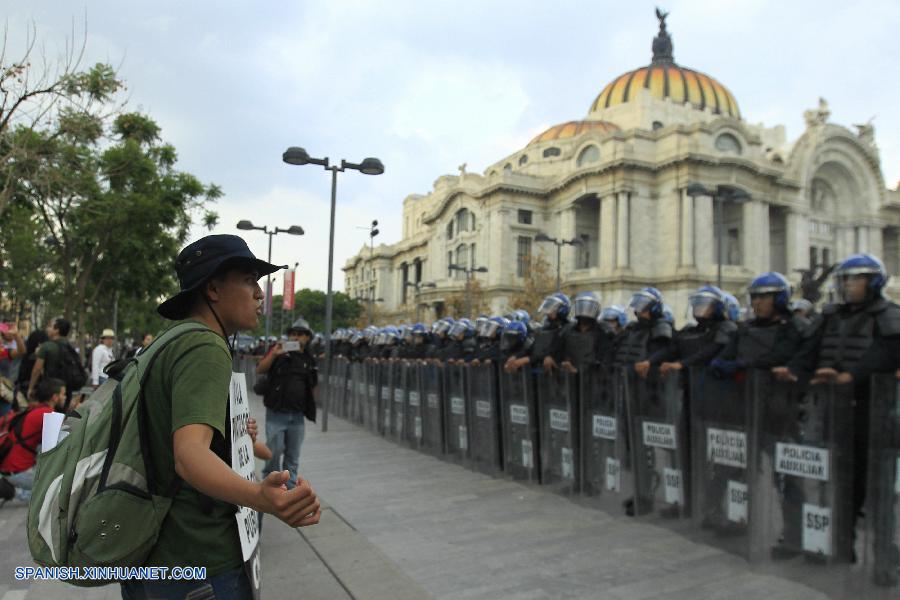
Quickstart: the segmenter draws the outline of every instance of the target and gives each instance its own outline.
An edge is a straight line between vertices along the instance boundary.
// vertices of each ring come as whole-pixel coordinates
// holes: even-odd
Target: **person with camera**
[[[308,322],[300,317],[287,329],[288,341],[278,343],[259,363],[256,373],[268,375],[262,389],[266,411],[266,444],[272,453],[263,470],[263,477],[274,471],[289,470],[290,476],[287,485],[290,490],[296,485],[300,454],[305,432],[305,418],[315,423],[316,407],[314,395],[318,375],[315,359],[309,351],[309,345],[313,334]]]

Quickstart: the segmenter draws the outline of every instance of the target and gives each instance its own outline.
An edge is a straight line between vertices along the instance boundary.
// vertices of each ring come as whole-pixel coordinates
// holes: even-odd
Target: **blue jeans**
[[[251,600],[253,596],[250,584],[243,567],[236,570],[228,571],[200,581],[129,581],[121,584],[121,593],[123,600],[181,600],[189,597],[193,600]]]
[[[29,503],[32,492],[34,477],[34,466],[28,470],[12,474],[5,477],[6,480],[16,488],[16,498],[21,501]]]
[[[296,486],[301,448],[305,432],[304,414],[300,412],[292,412],[288,413],[278,412],[266,408],[266,444],[272,452],[272,457],[266,464],[263,470],[263,477],[266,477],[269,473],[287,469],[290,473],[290,478],[287,485],[290,490]]]

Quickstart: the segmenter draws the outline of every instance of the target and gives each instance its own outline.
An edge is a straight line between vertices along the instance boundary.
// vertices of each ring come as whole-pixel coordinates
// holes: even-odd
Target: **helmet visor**
[[[556,312],[562,304],[562,301],[558,298],[551,296],[544,299],[537,311],[538,317],[556,317]]]
[[[439,321],[436,325],[434,332],[439,335],[446,334],[449,330],[451,326],[449,322],[445,321]]]
[[[714,317],[719,300],[713,296],[708,294],[695,294],[690,297],[689,301],[693,317],[698,320],[705,319],[709,319]]]
[[[576,317],[583,317],[592,319],[596,319],[600,312],[600,304],[597,299],[588,297],[575,298],[572,315]]]
[[[643,311],[651,309],[657,302],[657,300],[651,296],[641,292],[634,294],[629,304],[629,308],[633,310],[636,315],[639,315]]]
[[[465,333],[467,329],[466,325],[461,322],[455,322],[449,329],[449,334],[451,338],[454,338],[461,334]]]
[[[488,338],[493,338],[497,334],[500,329],[500,325],[498,322],[489,320],[484,324],[483,329],[482,336]]]
[[[868,291],[871,274],[867,273],[848,273],[844,272],[835,277],[835,288],[842,303],[847,304],[860,304],[865,302],[868,296]]]

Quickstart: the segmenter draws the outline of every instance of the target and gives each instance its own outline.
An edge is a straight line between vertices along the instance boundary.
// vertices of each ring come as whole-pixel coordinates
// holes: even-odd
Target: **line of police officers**
[[[410,326],[335,331],[333,353],[355,361],[401,359],[473,364],[494,363],[511,373],[523,368],[550,371],[558,368],[571,373],[595,363],[632,369],[643,379],[655,368],[662,376],[692,367],[707,367],[715,376],[728,377],[748,369],[769,369],[779,381],[852,385],[856,402],[854,420],[854,514],[858,514],[864,504],[869,422],[868,389],[869,375],[881,372],[900,372],[900,305],[883,296],[888,277],[881,260],[869,254],[856,254],[843,261],[835,272],[836,301],[814,316],[807,300],[791,302],[791,285],[782,274],[768,271],[749,283],[750,310],[748,318],[741,321],[738,300],[713,286],[703,285],[689,299],[693,321],[676,332],[673,317],[658,289],[649,286],[635,293],[628,304],[636,319],[628,323],[626,311],[614,305],[601,310],[600,298],[592,292],[579,293],[572,301],[562,292],[547,296],[537,310],[539,321],[520,309],[503,316],[482,316],[476,320],[443,318],[428,328],[420,323]]]

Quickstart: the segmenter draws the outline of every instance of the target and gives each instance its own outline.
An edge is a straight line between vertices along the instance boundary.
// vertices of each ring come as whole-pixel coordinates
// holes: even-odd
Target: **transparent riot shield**
[[[525,369],[512,373],[500,372],[500,393],[502,417],[503,463],[504,471],[514,479],[535,483],[539,483],[539,442],[537,408],[533,376],[529,370]]]
[[[444,433],[446,456],[452,460],[463,463],[467,460],[469,449],[469,437],[466,406],[466,379],[468,367],[464,365],[444,364],[444,384],[446,401],[444,419]]]
[[[421,449],[436,456],[444,455],[444,397],[444,388],[443,384],[444,372],[443,367],[430,363],[422,366],[422,388],[424,396],[424,403],[422,407],[423,431]]]
[[[750,381],[753,394],[754,420],[757,438],[751,484],[750,522],[760,542],[753,544],[754,558],[771,571],[832,592],[844,587],[848,574],[844,569],[853,559],[853,449],[854,403],[852,386],[817,385],[806,388],[793,384],[775,382],[769,373],[754,373]]]
[[[752,439],[752,401],[745,371],[732,376],[717,377],[707,368],[693,368],[690,373],[690,408],[693,505],[691,527],[693,536],[700,541],[749,558],[753,541],[749,524],[750,484],[750,457]]]
[[[900,379],[890,375],[878,375],[871,380],[868,471],[868,482],[866,502],[866,530],[861,560],[865,566],[866,598],[897,598],[900,594],[900,493]]]
[[[391,395],[392,399],[391,406],[390,434],[392,439],[397,442],[403,442],[406,438],[406,431],[407,377],[408,367],[404,361],[395,360],[392,364],[391,389]]]
[[[470,457],[473,468],[491,475],[499,473],[502,467],[501,442],[501,432],[496,364],[469,366],[467,405],[470,440]]]
[[[423,443],[423,409],[422,405],[423,393],[423,365],[416,361],[410,361],[407,367],[407,396],[405,429],[407,434],[406,438],[410,446],[415,449],[420,449]]]
[[[673,372],[662,378],[654,368],[645,379],[629,371],[625,379],[625,385],[632,429],[632,449],[635,480],[635,493],[633,503],[630,507],[635,516],[651,520],[658,520],[669,527],[684,528],[690,511],[688,426],[681,374]]]
[[[548,486],[560,493],[571,495],[579,491],[580,477],[580,440],[577,375],[556,370],[551,373],[536,373],[540,440],[540,462],[541,484]]]
[[[379,375],[378,430],[382,436],[386,436],[390,435],[392,394],[391,388],[393,364],[381,360],[378,364]]]
[[[350,420],[352,411],[353,398],[355,391],[355,387],[352,378],[352,364],[347,358],[342,358],[342,376],[344,385],[343,400],[341,408],[340,416],[345,419]]]
[[[612,514],[622,514],[626,505],[634,496],[634,477],[630,452],[629,428],[623,377],[625,371],[605,369],[600,364],[582,370],[580,379],[582,415],[581,423],[582,439],[582,489],[590,501]]]
[[[374,432],[378,432],[378,401],[379,395],[378,366],[374,361],[368,358],[364,364],[366,375],[366,408],[364,418],[367,429]]]

